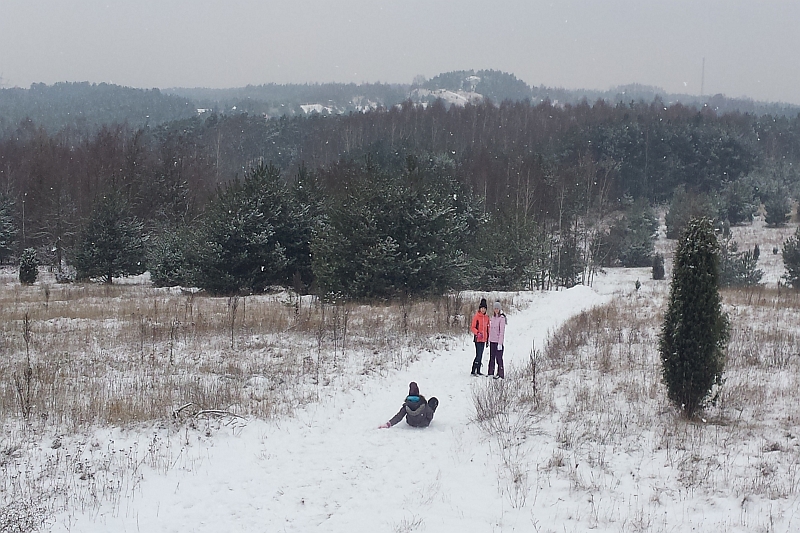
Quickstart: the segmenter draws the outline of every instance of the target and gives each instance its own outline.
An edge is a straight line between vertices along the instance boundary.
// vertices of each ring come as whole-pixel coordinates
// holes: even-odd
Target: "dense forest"
[[[53,267],[62,279],[97,278],[105,280],[149,269],[156,284],[192,284],[217,294],[260,291],[272,285],[356,298],[387,298],[473,287],[491,289],[571,285],[587,281],[603,265],[645,266],[653,260],[654,204],[669,205],[668,230],[673,236],[691,215],[708,214],[722,226],[747,223],[760,204],[765,204],[769,223],[783,224],[800,192],[800,115],[718,112],[710,107],[669,104],[657,97],[649,101],[610,104],[605,101],[566,103],[487,99],[461,106],[406,100],[399,104],[343,114],[284,115],[267,120],[262,113],[183,113],[179,99],[163,101],[179,118],[160,122],[113,121],[93,129],[71,125],[53,131],[29,117],[0,136],[0,261],[15,261],[25,249],[35,249],[41,263]],[[463,86],[464,76],[441,76],[426,82],[432,90],[461,80],[460,90],[499,91],[481,81],[483,72]],[[524,92],[524,84],[507,74],[505,84]]]
[[[203,114],[233,115],[244,114],[269,118],[304,116],[311,114],[338,115],[400,105],[409,100],[417,104],[429,104],[440,98],[459,103],[469,100],[475,103],[488,100],[498,104],[504,101],[529,101],[536,105],[547,100],[557,106],[602,100],[611,105],[660,99],[668,106],[675,104],[698,108],[707,107],[718,113],[740,112],[758,115],[797,116],[800,106],[730,98],[720,95],[705,97],[683,94],[669,94],[656,87],[634,84],[616,87],[606,91],[578,90],[529,85],[511,74],[493,70],[444,72],[428,80],[419,75],[412,83],[378,83],[350,84],[334,83],[249,85],[245,87],[222,89],[196,88],[138,89],[110,84],[76,83],[34,84],[27,88],[0,88],[0,137],[12,135],[22,121],[29,121],[53,134],[65,129],[87,133],[112,124],[126,124],[134,128],[154,126]]]

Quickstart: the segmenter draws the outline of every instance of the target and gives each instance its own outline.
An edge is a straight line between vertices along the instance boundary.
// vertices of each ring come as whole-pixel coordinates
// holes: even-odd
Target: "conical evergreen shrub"
[[[20,259],[19,274],[19,279],[21,283],[29,285],[35,283],[38,277],[38,261],[35,249],[31,248],[28,248],[23,251]]]
[[[668,305],[659,341],[659,350],[662,363],[662,376],[667,387],[669,399],[689,417],[704,405],[710,394],[714,385],[721,385],[725,359],[725,350],[728,338],[728,318],[722,311],[719,290],[719,247],[712,223],[708,218],[691,219],[679,241],[674,261]]]

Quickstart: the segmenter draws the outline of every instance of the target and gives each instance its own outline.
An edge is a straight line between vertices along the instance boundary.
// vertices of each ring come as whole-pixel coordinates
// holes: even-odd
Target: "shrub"
[[[725,359],[725,349],[728,337],[728,320],[721,308],[721,299],[719,295],[718,244],[711,221],[707,218],[692,219],[678,242],[674,264],[668,304],[659,341],[659,351],[662,364],[662,376],[666,385],[669,399],[689,417],[704,405],[714,385],[721,385]]]
[[[38,261],[35,249],[31,248],[27,248],[23,252],[20,259],[19,274],[19,279],[22,284],[31,284],[35,283],[38,277]]]

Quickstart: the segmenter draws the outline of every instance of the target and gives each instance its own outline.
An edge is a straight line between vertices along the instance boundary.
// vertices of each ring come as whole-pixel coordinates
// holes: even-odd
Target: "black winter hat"
[[[409,385],[409,396],[419,396],[419,390],[418,386],[416,382],[411,382]]]
[[[482,308],[488,308],[487,302],[485,298],[482,298],[480,302],[479,309]]]

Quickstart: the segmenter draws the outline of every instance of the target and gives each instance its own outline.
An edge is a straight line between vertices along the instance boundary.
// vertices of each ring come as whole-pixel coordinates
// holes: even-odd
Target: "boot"
[[[472,376],[476,376],[477,369],[477,365],[474,363],[473,362],[471,373]]]
[[[483,365],[479,363],[476,367],[475,375],[481,376],[483,375],[480,370],[482,366]]]

